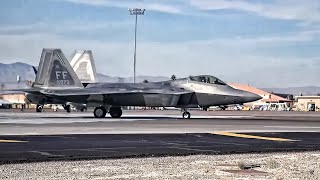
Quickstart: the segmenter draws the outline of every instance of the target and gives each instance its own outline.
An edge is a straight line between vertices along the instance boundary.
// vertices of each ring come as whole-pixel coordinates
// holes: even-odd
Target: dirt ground
[[[294,179],[320,179],[320,152],[304,152],[302,153],[287,153],[255,154],[225,155],[201,155],[177,157],[144,158],[100,160],[47,162],[16,164],[10,164],[0,165],[0,179],[221,179],[225,180],[232,179],[273,179],[277,180]]]

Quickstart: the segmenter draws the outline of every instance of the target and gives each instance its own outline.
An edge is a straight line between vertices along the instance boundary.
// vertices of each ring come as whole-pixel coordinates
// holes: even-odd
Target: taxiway
[[[115,158],[152,156],[185,155],[194,154],[218,154],[285,151],[301,151],[320,150],[320,113],[291,112],[225,111],[208,112],[194,111],[191,119],[181,119],[178,111],[127,111],[122,118],[118,119],[105,118],[101,119],[92,118],[91,113],[73,113],[69,114],[62,112],[30,113],[12,112],[0,112],[0,163],[26,162],[37,161],[86,159]]]

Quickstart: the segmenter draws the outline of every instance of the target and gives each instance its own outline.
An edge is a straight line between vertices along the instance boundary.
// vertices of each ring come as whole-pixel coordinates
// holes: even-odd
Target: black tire
[[[64,108],[67,112],[68,113],[72,112],[71,111],[71,106],[70,105],[66,105],[62,107],[64,107]]]
[[[183,112],[182,117],[184,119],[190,119],[191,115],[189,112]]]
[[[122,109],[119,107],[111,107],[109,111],[110,114],[112,118],[120,118],[122,115]]]
[[[36,108],[36,112],[42,112],[43,110],[43,106],[41,105],[37,105]]]
[[[71,106],[69,105],[67,105],[66,108],[67,113],[70,113],[71,111]]]
[[[106,107],[97,107],[95,108],[93,114],[94,112],[94,117],[99,118],[104,118],[106,116],[107,112],[108,111],[104,108]]]

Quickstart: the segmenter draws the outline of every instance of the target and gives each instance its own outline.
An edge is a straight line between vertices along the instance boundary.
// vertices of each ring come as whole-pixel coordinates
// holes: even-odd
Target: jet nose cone
[[[246,102],[251,102],[256,101],[262,99],[262,97],[254,93],[249,92],[245,92],[243,97]]]

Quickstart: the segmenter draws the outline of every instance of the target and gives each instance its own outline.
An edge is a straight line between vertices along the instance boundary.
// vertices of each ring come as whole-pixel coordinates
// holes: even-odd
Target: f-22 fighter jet
[[[53,99],[57,101],[84,104],[88,107],[95,107],[93,114],[97,118],[104,118],[108,112],[114,118],[120,118],[122,114],[122,106],[136,106],[159,107],[174,107],[183,109],[182,118],[190,118],[191,114],[186,109],[196,107],[204,107],[233,104],[239,104],[258,100],[262,97],[252,93],[232,88],[218,78],[209,75],[193,76],[186,78],[160,82],[142,83],[89,83],[85,88],[75,73],[70,64],[60,49],[43,49],[43,58],[41,58],[37,75],[32,89],[26,90],[29,101],[36,104],[43,104]]]

